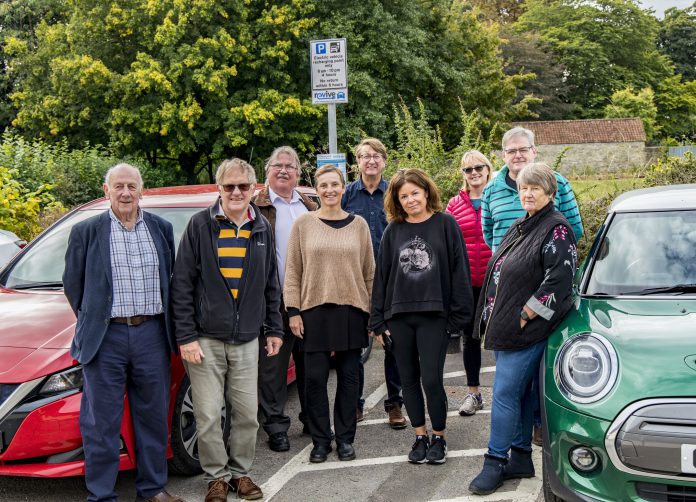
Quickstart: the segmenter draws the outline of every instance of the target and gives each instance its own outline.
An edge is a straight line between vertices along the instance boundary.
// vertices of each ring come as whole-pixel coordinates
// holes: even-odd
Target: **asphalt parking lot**
[[[538,476],[529,479],[508,481],[494,494],[487,496],[471,496],[466,487],[480,469],[488,438],[491,390],[495,372],[492,354],[484,352],[481,379],[485,408],[472,417],[460,417],[457,412],[466,390],[461,353],[448,354],[445,369],[445,383],[449,399],[449,414],[447,426],[448,458],[446,464],[438,466],[408,464],[406,457],[414,438],[410,427],[399,431],[388,428],[382,402],[386,389],[383,383],[383,352],[376,347],[366,366],[366,420],[359,424],[355,445],[357,460],[340,463],[334,452],[324,464],[310,464],[308,460],[312,439],[301,434],[301,425],[295,419],[289,432],[292,449],[284,453],[272,452],[267,448],[263,431],[258,436],[256,458],[251,475],[262,486],[266,500],[277,502],[399,501],[475,501],[479,502],[496,501],[535,502],[544,500],[541,491],[541,450],[535,446],[534,455]],[[0,499],[4,502],[36,501],[61,502],[86,500],[83,478],[44,479],[0,477]],[[169,491],[191,502],[204,500],[205,484],[201,477],[170,477]],[[120,473],[117,489],[120,500],[130,501],[135,499],[134,472]],[[288,412],[294,419],[300,411],[294,384],[290,388]],[[231,492],[228,500],[236,500]]]

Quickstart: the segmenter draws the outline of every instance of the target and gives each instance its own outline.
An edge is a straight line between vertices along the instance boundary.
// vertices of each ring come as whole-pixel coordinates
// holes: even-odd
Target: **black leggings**
[[[481,361],[481,339],[473,339],[473,327],[471,331],[464,333],[463,361],[467,379],[467,386],[472,387],[478,387],[480,383],[479,379],[480,375]],[[481,291],[481,287],[473,287],[474,306],[476,307],[479,297]]]
[[[425,407],[423,393],[424,389],[431,423],[434,431],[445,431],[448,403],[443,381],[444,366],[448,341],[446,330],[446,319],[436,313],[415,313],[411,314],[397,314],[387,322],[393,344],[392,350],[396,358],[402,384],[403,398],[412,427],[421,427],[425,425]]]

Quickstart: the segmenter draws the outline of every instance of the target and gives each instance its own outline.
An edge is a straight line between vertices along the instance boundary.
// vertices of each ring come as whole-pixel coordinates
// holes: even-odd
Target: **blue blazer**
[[[110,323],[112,304],[112,293],[113,289],[110,252],[110,235],[111,221],[108,210],[77,224],[71,230],[66,254],[63,280],[64,292],[77,318],[75,333],[71,348],[71,356],[82,364],[88,364],[97,354]],[[167,338],[171,351],[176,353],[177,347],[171,327],[171,318],[169,306],[170,281],[175,249],[172,225],[161,217],[143,211],[143,217],[158,253],[161,291]]]

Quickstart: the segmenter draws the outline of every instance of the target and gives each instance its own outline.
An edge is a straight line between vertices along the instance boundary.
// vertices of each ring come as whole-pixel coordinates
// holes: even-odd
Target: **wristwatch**
[[[520,313],[520,316],[523,320],[528,322],[531,318],[530,317],[524,309],[522,309]]]

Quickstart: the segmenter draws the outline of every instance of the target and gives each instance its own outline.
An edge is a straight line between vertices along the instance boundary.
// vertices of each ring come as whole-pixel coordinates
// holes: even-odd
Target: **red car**
[[[108,200],[101,199],[86,204],[70,212],[33,241],[14,258],[0,274],[0,475],[51,477],[84,475],[84,466],[81,436],[78,423],[82,388],[82,367],[69,355],[76,319],[62,291],[62,276],[69,233],[74,224],[108,209]],[[170,431],[169,465],[172,472],[180,474],[195,474],[201,471],[197,456],[197,436],[192,407],[189,382],[179,358],[173,356],[171,376]],[[140,206],[170,221],[174,226],[175,242],[179,241],[187,222],[194,213],[210,205],[217,197],[216,184],[146,190]],[[127,401],[121,429],[120,470],[135,468],[135,441]],[[295,380],[294,364],[288,370],[288,383]],[[316,200],[316,193],[310,188],[299,189]],[[223,412],[222,423],[227,423]]]

